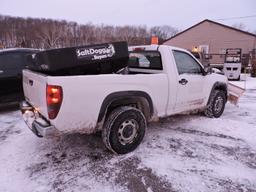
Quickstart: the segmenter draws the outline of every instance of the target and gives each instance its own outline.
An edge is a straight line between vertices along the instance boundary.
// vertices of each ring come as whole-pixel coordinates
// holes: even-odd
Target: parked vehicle
[[[242,68],[241,57],[242,50],[239,48],[229,48],[231,49],[226,49],[226,53],[225,58],[223,69],[224,74],[228,77],[229,80],[240,80],[240,76]]]
[[[227,79],[224,75],[216,74],[210,71],[206,71],[191,53],[183,49],[178,48],[165,45],[150,45],[146,46],[137,46],[129,47],[129,60],[123,70],[119,70],[114,73],[107,74],[87,75],[76,74],[68,75],[49,75],[43,72],[36,72],[29,70],[23,70],[23,84],[25,97],[25,101],[21,103],[21,110],[25,121],[30,129],[39,137],[59,134],[76,132],[90,134],[98,131],[102,131],[102,139],[107,148],[118,154],[124,154],[133,151],[141,142],[145,134],[147,123],[151,121],[156,121],[160,118],[188,111],[195,110],[203,111],[206,116],[213,118],[217,118],[221,116],[224,110],[227,99]]]
[[[13,49],[8,49],[0,50],[0,99],[3,103],[4,100],[9,101],[9,94],[13,94],[13,93],[20,95],[22,95],[22,70],[26,68],[27,64],[27,55],[29,55],[38,52],[38,50],[36,49],[20,48],[17,48]],[[7,99],[4,97],[8,97]]]

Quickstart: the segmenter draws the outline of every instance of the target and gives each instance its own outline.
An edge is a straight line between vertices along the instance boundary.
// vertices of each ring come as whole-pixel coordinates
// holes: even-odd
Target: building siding
[[[190,50],[194,47],[199,47],[199,45],[209,45],[209,53],[217,54],[222,52],[220,51],[227,48],[241,48],[243,54],[249,53],[252,49],[256,47],[256,36],[251,35],[222,26],[210,21],[206,20],[200,24],[184,32],[183,33],[172,38],[163,43],[163,44],[175,46]]]

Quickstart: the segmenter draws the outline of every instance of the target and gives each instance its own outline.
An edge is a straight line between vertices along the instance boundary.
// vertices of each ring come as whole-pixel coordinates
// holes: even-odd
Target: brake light
[[[46,90],[46,95],[47,107],[49,119],[55,119],[59,111],[63,98],[63,93],[62,88],[61,86],[53,85],[47,85]]]

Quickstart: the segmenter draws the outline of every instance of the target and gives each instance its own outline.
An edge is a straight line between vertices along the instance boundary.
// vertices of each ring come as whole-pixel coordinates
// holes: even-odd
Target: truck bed
[[[112,93],[117,93],[123,91],[142,91],[148,93],[152,99],[154,104],[154,107],[158,113],[157,116],[165,116],[168,99],[168,89],[166,89],[168,82],[167,75],[163,73],[153,74],[112,74],[90,75],[60,76],[48,76],[28,70],[23,71],[24,82],[23,80],[24,92],[26,101],[38,110],[39,114],[48,119],[46,96],[46,88],[47,84],[61,86],[63,91],[63,99],[58,116],[49,122],[62,132],[71,132],[75,130],[76,132],[89,133],[96,131],[95,128],[97,124],[98,117],[102,103],[107,96]],[[164,96],[159,101],[159,92]]]

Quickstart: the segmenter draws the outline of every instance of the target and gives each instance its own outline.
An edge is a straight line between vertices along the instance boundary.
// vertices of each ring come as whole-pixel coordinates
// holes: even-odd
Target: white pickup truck
[[[214,73],[211,71],[206,71],[193,55],[184,49],[163,45],[148,45],[146,46],[137,46],[129,47],[129,64],[124,71],[113,74],[52,76],[28,70],[23,70],[23,85],[25,97],[25,101],[21,103],[21,109],[25,121],[30,129],[39,137],[76,132],[90,134],[101,130],[103,141],[107,148],[118,154],[124,154],[132,151],[140,144],[144,136],[148,121],[156,121],[160,118],[188,111],[197,110],[204,112],[205,116],[217,118],[221,116],[224,110],[227,99],[227,78],[223,75]]]

